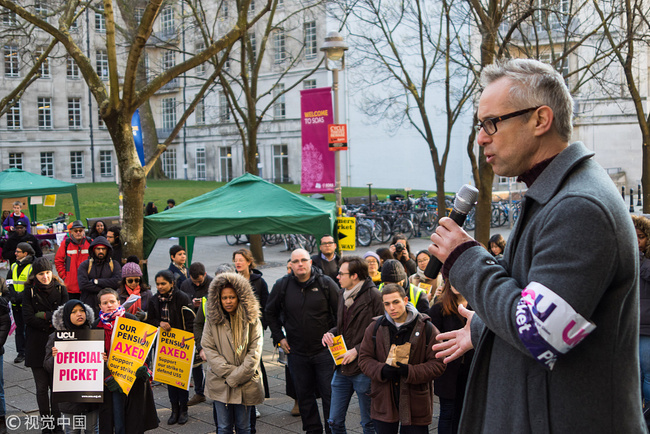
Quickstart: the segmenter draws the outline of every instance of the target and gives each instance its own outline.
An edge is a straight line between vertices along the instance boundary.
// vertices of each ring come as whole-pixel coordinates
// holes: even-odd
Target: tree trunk
[[[248,145],[245,150],[245,166],[248,173],[258,176],[259,172],[257,165],[257,129],[259,125],[256,119],[251,119],[248,121],[252,123],[251,128],[247,128],[248,138]],[[250,248],[256,263],[260,264],[264,264],[264,255],[262,247],[261,234],[255,234],[253,235],[249,235],[250,244]]]
[[[122,229],[121,238],[125,241],[124,256],[134,255],[143,258],[143,204],[145,188],[145,181],[144,170],[141,165],[134,145],[131,124],[131,117],[119,111],[114,118],[105,119],[106,126],[114,144],[118,161],[121,188],[124,195],[123,201],[124,207],[124,225]]]

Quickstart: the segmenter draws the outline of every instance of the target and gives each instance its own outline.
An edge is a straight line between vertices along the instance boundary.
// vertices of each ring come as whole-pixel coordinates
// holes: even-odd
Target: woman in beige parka
[[[259,368],[263,345],[259,303],[248,280],[237,274],[231,273],[222,273],[213,280],[208,290],[207,309],[207,318],[201,342],[208,364],[206,379],[206,396],[213,400],[216,415],[217,434],[232,433],[235,427],[237,434],[248,434],[250,430],[250,413],[253,407],[262,403],[264,399],[264,391]]]

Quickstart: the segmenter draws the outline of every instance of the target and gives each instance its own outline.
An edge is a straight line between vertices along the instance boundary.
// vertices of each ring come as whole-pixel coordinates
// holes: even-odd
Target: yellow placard
[[[44,199],[43,206],[48,207],[54,207],[56,203],[56,195],[46,195]]]
[[[338,237],[338,242],[339,250],[352,251],[356,249],[356,219],[353,217],[337,217]]]
[[[128,395],[136,379],[135,374],[136,370],[143,365],[155,338],[158,329],[148,324],[122,317],[118,317],[115,321],[111,342],[111,347],[108,362],[108,367],[114,378],[120,386],[124,393]]]
[[[333,358],[336,365],[340,365],[343,361],[343,356],[347,351],[346,345],[344,339],[342,335],[338,335],[333,338],[333,344],[330,346],[328,348]]]
[[[155,381],[171,385],[182,389],[189,390],[191,370],[194,358],[195,344],[193,333],[178,329],[172,328],[169,332],[159,328],[156,356],[154,362],[154,373],[153,377]]]

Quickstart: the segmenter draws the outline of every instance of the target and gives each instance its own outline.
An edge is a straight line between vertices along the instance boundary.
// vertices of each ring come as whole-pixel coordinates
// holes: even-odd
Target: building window
[[[106,126],[101,115],[101,111],[98,107],[98,127],[101,129],[106,129]]]
[[[80,71],[78,66],[74,60],[71,56],[67,56],[66,64],[67,74],[67,78],[70,79],[79,79],[80,77]]]
[[[280,83],[273,89],[273,97],[277,98],[274,104],[274,119],[284,119],[286,115],[285,88],[284,84]]]
[[[175,66],[175,52],[170,50],[167,50],[163,52],[162,59],[162,68],[163,72],[165,72]]]
[[[219,92],[219,113],[220,119],[223,123],[230,120],[230,112],[226,95],[224,92]]]
[[[201,75],[205,74],[206,69],[205,62],[195,67],[195,70],[197,75]],[[195,53],[197,54],[205,50],[205,46],[204,43],[200,43],[195,45]]]
[[[308,79],[303,81],[303,89],[315,89],[317,85],[316,80],[317,79]]]
[[[222,15],[224,18],[228,18],[229,12],[229,7],[228,0],[223,0],[222,3]]]
[[[170,149],[168,148],[161,156],[162,169],[166,176],[170,179],[177,179],[177,166],[176,149]]]
[[[304,41],[305,59],[316,59],[318,51],[317,46],[316,23],[315,21],[312,21],[304,23]]]
[[[205,123],[205,105],[203,97],[197,104],[195,110],[195,121],[196,125],[204,125]]]
[[[100,151],[100,173],[102,177],[112,177],[113,175],[112,151]]]
[[[163,35],[169,35],[173,34],[175,30],[174,19],[174,9],[171,7],[166,7],[162,9],[161,18],[161,31]]]
[[[106,20],[104,12],[104,7],[103,3],[99,3],[96,7],[97,8],[95,12],[95,30],[100,33],[105,33],[106,31]]]
[[[281,63],[286,60],[285,33],[283,29],[279,29],[274,32],[273,38],[275,58],[275,63]]]
[[[196,180],[206,180],[206,151],[204,147],[196,148]]]
[[[52,129],[52,116],[51,97],[38,97],[38,121],[39,129]]]
[[[232,172],[232,148],[228,146],[229,147],[220,147],[220,175],[221,176],[220,181],[223,182],[228,182],[233,179]]]
[[[144,14],[144,8],[135,8],[135,15],[134,13],[136,24],[138,25],[140,24]]]
[[[563,31],[567,23],[569,10],[569,0],[536,0],[535,2],[537,7],[535,13],[535,19],[539,24],[540,30]]]
[[[20,101],[19,99],[12,107],[8,109],[6,117],[7,123],[7,129],[13,130],[16,129],[21,129],[21,118]]]
[[[52,178],[54,177],[54,152],[40,152],[41,171],[41,175]]]
[[[79,129],[82,127],[81,122],[81,98],[68,98],[68,107],[69,129]]]
[[[3,21],[3,25],[9,27],[13,27],[17,26],[18,22],[16,13],[12,11],[9,11],[5,9],[5,10],[2,16]]]
[[[98,76],[103,80],[107,80],[109,77],[109,73],[108,56],[106,50],[96,50],[96,67]]]
[[[251,32],[250,34],[249,32],[249,38],[251,49],[250,58],[251,56],[251,64],[253,63],[252,60],[256,59],[257,55],[256,38],[255,32]]]
[[[288,145],[273,145],[273,168],[274,172],[273,175],[275,183],[289,183],[288,156]]]
[[[4,61],[5,77],[19,77],[19,63],[18,46],[4,46]]]
[[[43,61],[40,66],[39,73],[40,71],[40,78],[49,78],[51,77],[50,70],[49,57],[48,55]],[[43,47],[39,47],[35,50],[34,54],[35,56],[34,60],[36,61],[44,52],[45,51]]]
[[[75,19],[70,25],[69,30],[72,32],[77,32],[79,29],[78,21]]]
[[[84,168],[83,151],[70,151],[71,173],[71,178],[84,178]]]
[[[250,2],[249,11],[250,13],[254,13],[255,11],[255,0],[251,0]]]
[[[23,170],[23,154],[21,153],[9,153],[9,168],[13,168]]]
[[[47,22],[48,20],[48,12],[47,5],[45,0],[36,0],[34,4],[34,7],[35,15]]]
[[[172,130],[176,125],[176,98],[163,98],[162,103],[163,129],[168,130]]]

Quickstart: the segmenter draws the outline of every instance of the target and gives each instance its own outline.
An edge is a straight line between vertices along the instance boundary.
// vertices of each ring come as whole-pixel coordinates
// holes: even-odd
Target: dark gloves
[[[143,311],[142,309],[138,309],[138,310],[135,315],[138,320],[142,322],[143,322],[146,320],[147,316],[147,312]]]
[[[408,377],[408,364],[403,364],[399,362],[397,362],[399,372],[400,376],[404,377]]]
[[[381,371],[381,375],[384,379],[389,380],[398,380],[400,377],[400,369],[396,367],[394,367],[386,364],[382,367]]]
[[[148,366],[143,365],[137,369],[135,374],[136,378],[140,379],[144,381],[148,381],[151,375],[147,367]]]
[[[118,392],[122,392],[122,390],[120,386],[117,382],[112,375],[111,375],[106,378],[105,378],[104,382],[106,386],[109,390],[110,391],[114,393]]]

